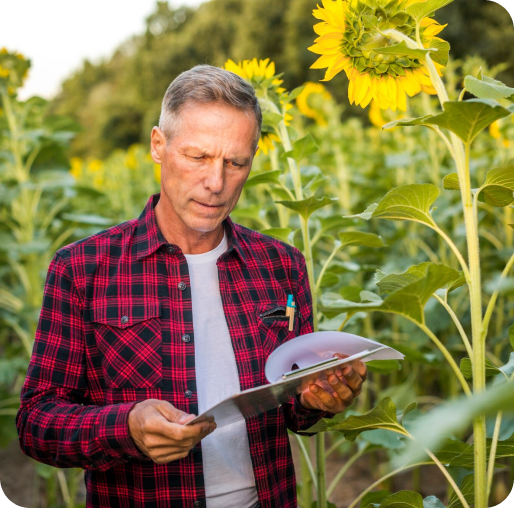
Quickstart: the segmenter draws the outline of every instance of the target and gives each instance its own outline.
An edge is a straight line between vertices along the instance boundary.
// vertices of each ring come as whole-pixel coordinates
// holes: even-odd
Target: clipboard
[[[390,347],[365,338],[343,332],[315,332],[294,338],[278,347],[270,356],[266,362],[265,371],[268,384],[237,393],[208,409],[186,424],[190,425],[214,418],[218,428],[258,415],[268,410],[276,408],[289,401],[318,379],[327,371],[356,359],[367,361],[374,359],[403,359],[404,355]],[[336,352],[350,355],[346,358],[332,358]],[[294,364],[298,365],[298,370],[291,370]]]

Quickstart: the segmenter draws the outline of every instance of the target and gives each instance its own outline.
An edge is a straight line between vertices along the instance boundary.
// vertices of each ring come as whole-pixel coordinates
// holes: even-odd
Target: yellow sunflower
[[[17,88],[23,85],[24,80],[27,76],[30,65],[30,60],[27,60],[22,54],[15,52],[10,52],[4,47],[0,49],[0,88],[6,89],[9,94],[14,94]]]
[[[281,100],[285,94],[286,89],[280,86],[284,82],[275,75],[275,64],[270,59],[258,60],[255,58],[251,60],[245,60],[236,63],[229,58],[225,63],[223,68],[234,73],[250,83],[256,92],[257,97],[261,99],[265,98],[274,101],[283,112],[285,124],[288,126],[293,117],[286,112],[293,107],[288,103],[284,104]],[[274,150],[274,142],[281,141],[273,127],[269,126],[264,123],[261,130],[258,153],[262,150],[266,155],[269,150]],[[267,109],[266,104],[261,102],[261,108],[264,113]]]
[[[300,112],[306,116],[315,120],[318,125],[323,126],[327,125],[326,115],[324,113],[322,107],[325,102],[332,99],[331,95],[321,83],[306,82],[304,89],[296,99],[296,104]]]
[[[428,72],[418,58],[381,53],[376,51],[399,43],[382,34],[387,30],[394,30],[412,39],[416,39],[416,21],[404,10],[411,4],[416,3],[421,0],[376,0],[365,2],[361,0],[322,0],[322,7],[313,10],[313,16],[322,21],[313,27],[318,36],[309,50],[321,56],[310,68],[320,69],[327,68],[323,81],[331,80],[335,75],[344,70],[349,80],[349,102],[365,107],[374,99],[381,108],[406,111],[406,95],[412,97],[422,91],[429,94],[435,94]],[[433,56],[434,63],[439,73],[446,63],[445,51],[446,43],[435,36],[447,25],[441,25],[431,18],[424,18],[420,25],[420,39],[426,49],[435,43],[440,50],[437,57]]]

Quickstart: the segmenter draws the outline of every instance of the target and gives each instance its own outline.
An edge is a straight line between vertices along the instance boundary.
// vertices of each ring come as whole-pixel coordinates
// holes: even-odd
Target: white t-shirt
[[[195,352],[196,378],[198,394],[198,408],[199,414],[224,399],[240,391],[239,377],[232,344],[223,308],[219,287],[217,260],[227,249],[227,241],[225,233],[222,241],[214,250],[200,254],[185,254],[189,269],[192,299]],[[207,508],[249,508],[254,506],[258,501],[245,421],[240,421],[216,430],[201,441]]]

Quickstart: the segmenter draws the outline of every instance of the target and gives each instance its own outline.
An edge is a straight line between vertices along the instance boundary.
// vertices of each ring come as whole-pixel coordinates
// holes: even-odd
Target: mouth
[[[221,204],[215,205],[207,204],[194,200],[193,200],[194,202],[203,207],[209,209],[216,209],[221,207],[222,206]]]

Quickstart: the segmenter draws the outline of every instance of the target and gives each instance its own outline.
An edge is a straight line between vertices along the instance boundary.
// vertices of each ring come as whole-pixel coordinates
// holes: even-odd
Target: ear
[[[166,138],[162,130],[154,126],[151,133],[151,156],[154,162],[158,164],[162,164],[162,162],[167,143]]]

